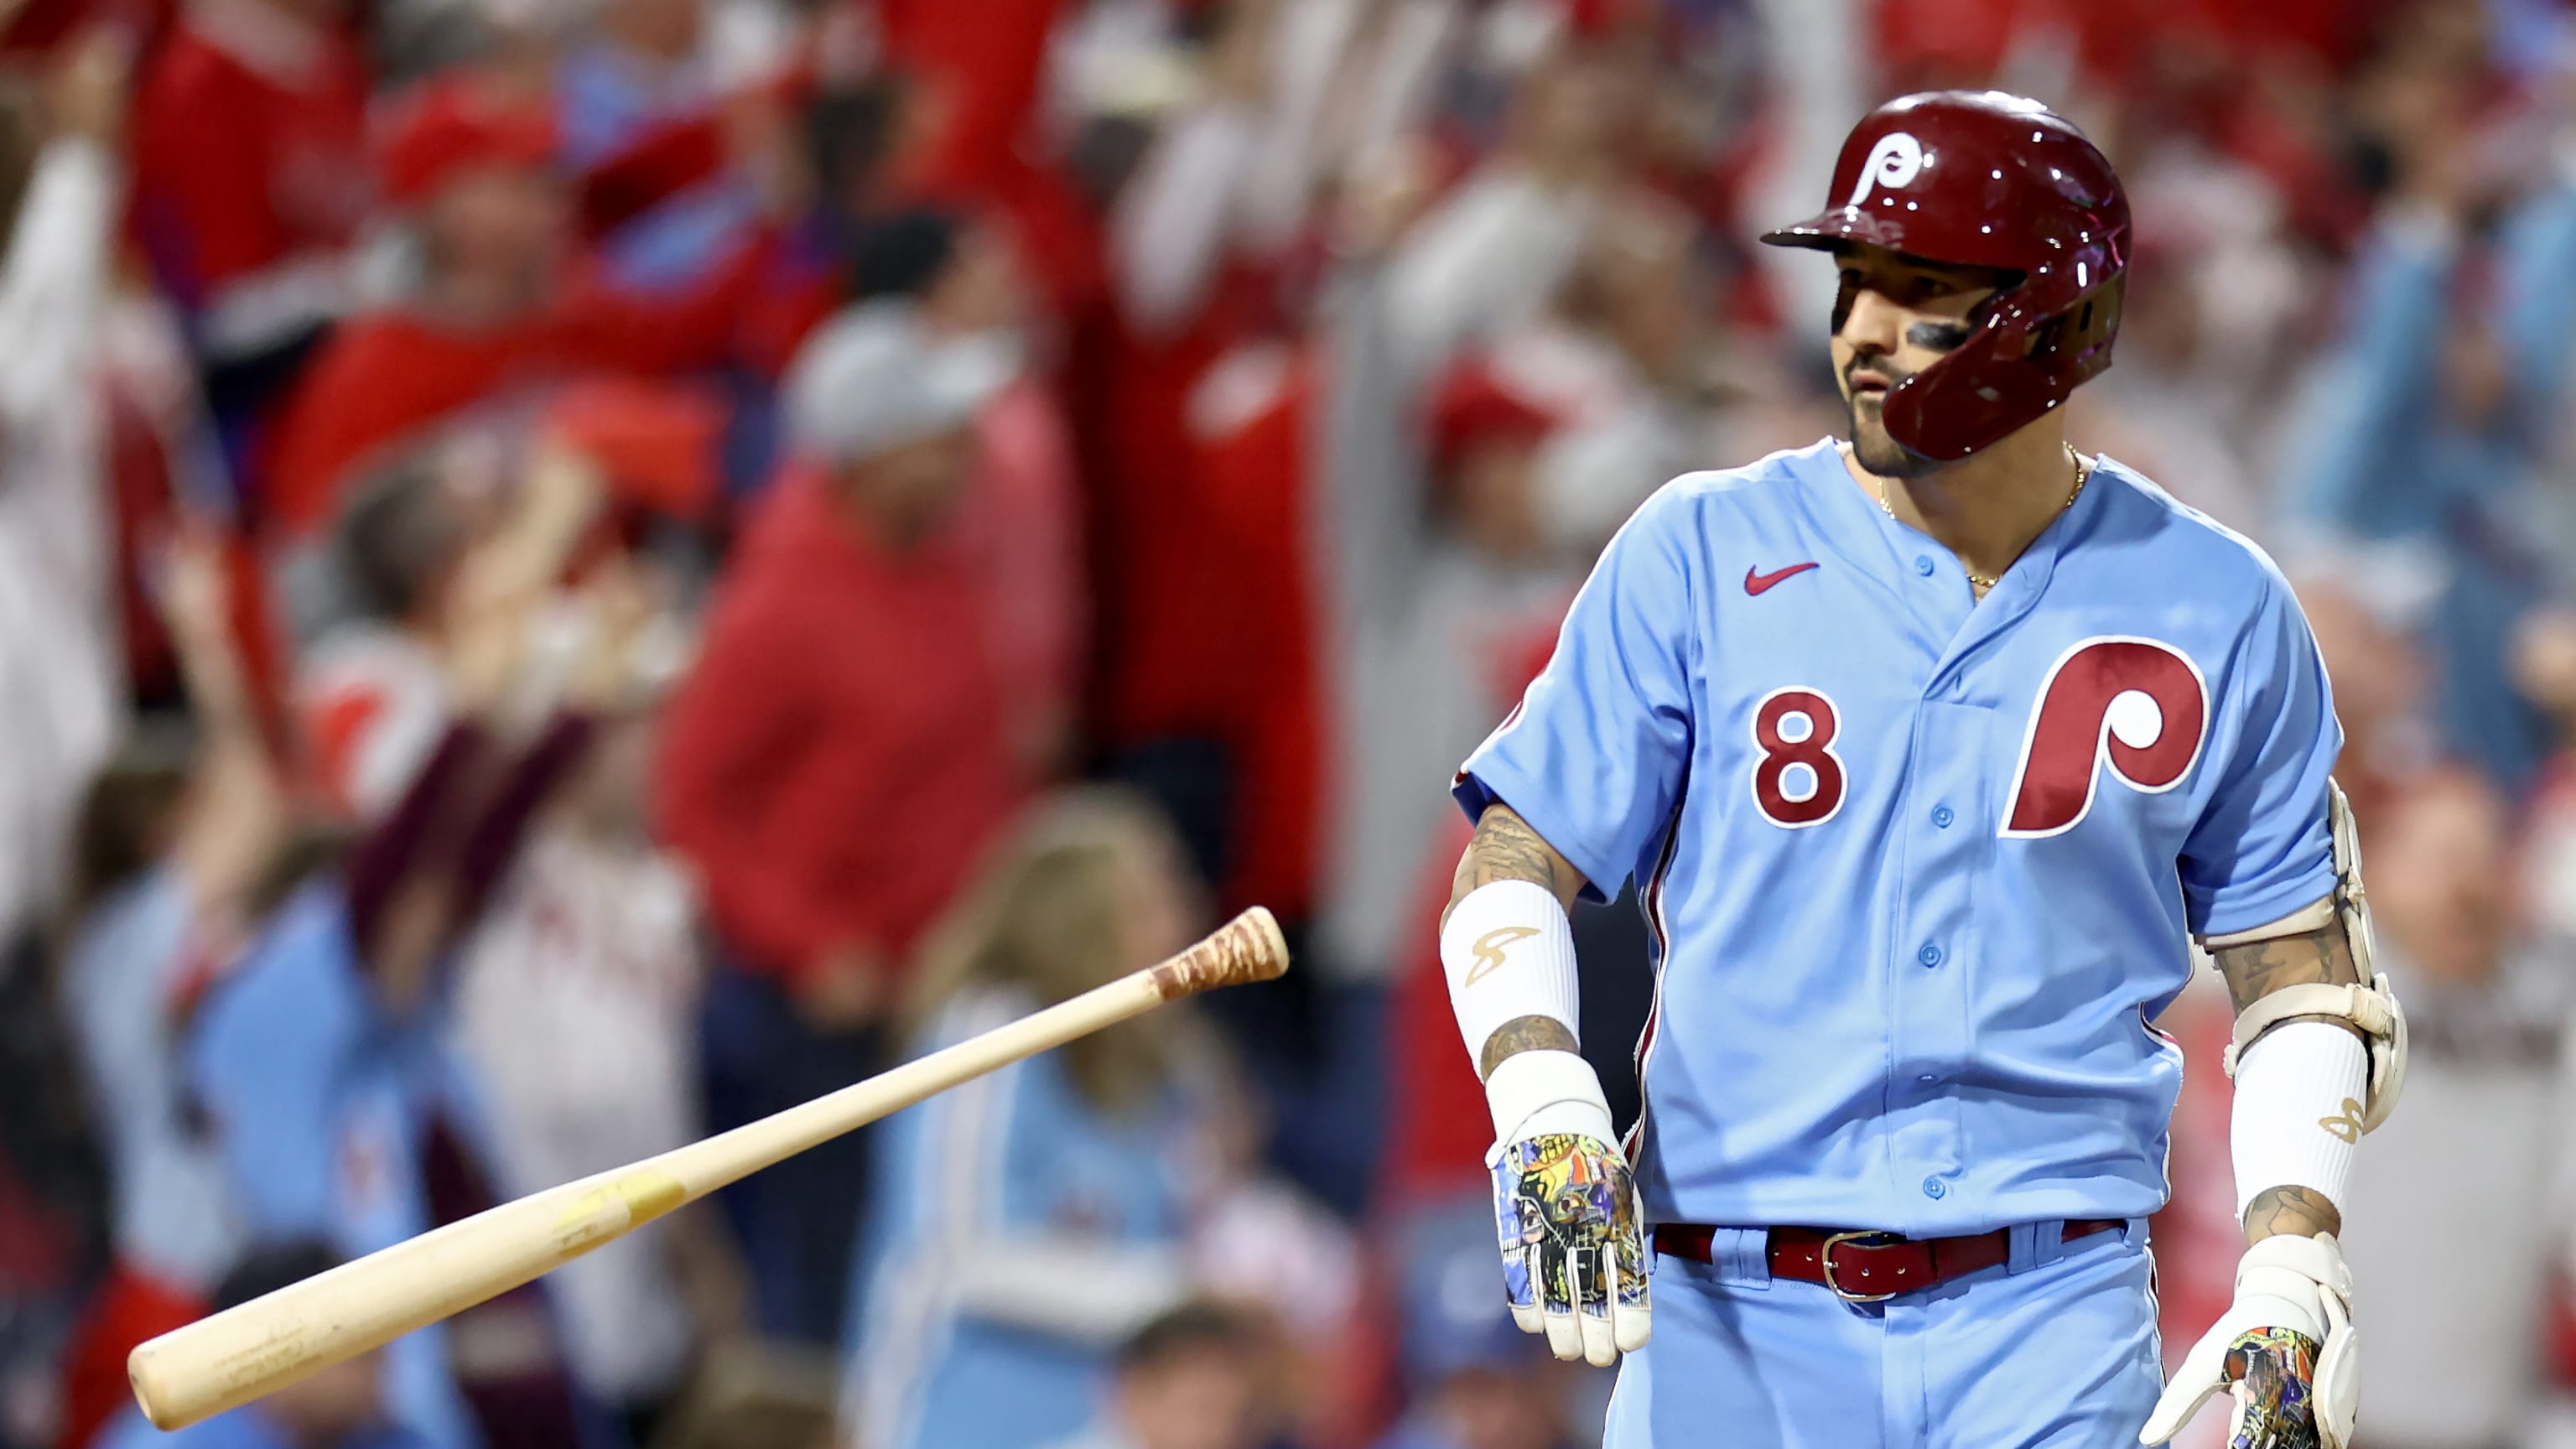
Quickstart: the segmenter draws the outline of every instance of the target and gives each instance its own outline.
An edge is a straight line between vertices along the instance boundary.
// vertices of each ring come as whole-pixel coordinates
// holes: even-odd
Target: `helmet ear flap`
[[[2077,373],[2076,382],[2084,381],[2109,366],[2109,345],[2118,330],[2124,302],[2126,275],[2116,274],[2084,292],[2033,331],[2028,357],[2062,359]]]
[[[1983,324],[1969,342],[1896,388],[1887,399],[1883,418],[1892,439],[1908,450],[1941,463],[1967,457],[2059,406],[2074,388],[2107,368],[2120,319],[2126,277],[2116,272],[2068,296],[2043,273],[1999,292],[1988,303]]]
[[[1890,438],[1909,451],[1943,464],[1967,457],[2020,425],[2034,410],[2028,407],[2034,386],[2046,376],[2041,368],[2009,366],[2029,344],[2028,333],[2007,315],[1997,314],[1949,355],[1899,384],[1887,397],[1882,416]]]

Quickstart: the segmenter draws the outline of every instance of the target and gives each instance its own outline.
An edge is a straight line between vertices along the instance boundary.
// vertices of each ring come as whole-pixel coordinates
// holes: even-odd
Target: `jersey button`
[[[1946,1196],[1946,1184],[1937,1177],[1926,1177],[1921,1184],[1921,1190],[1926,1197],[1937,1200]]]
[[[1947,829],[1954,823],[1955,815],[1951,808],[1945,805],[1938,805],[1931,811],[1931,819],[1936,828]]]
[[[1919,555],[1914,561],[1915,569],[1919,576],[1929,577],[1934,573],[1936,565],[1930,556]]]
[[[1944,953],[1937,944],[1926,943],[1919,948],[1917,955],[1918,961],[1926,968],[1936,967],[1942,962]]]

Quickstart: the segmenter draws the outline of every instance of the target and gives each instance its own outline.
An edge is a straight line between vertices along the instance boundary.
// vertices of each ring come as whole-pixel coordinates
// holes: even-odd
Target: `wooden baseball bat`
[[[248,1402],[406,1333],[484,1302],[709,1192],[956,1085],[1172,1001],[1217,987],[1276,978],[1288,968],[1286,945],[1270,912],[1255,906],[1176,957],[912,1062],[758,1121],[644,1160],[509,1202],[402,1242],[143,1343],[128,1357],[129,1378],[146,1417],[161,1430],[176,1429]]]

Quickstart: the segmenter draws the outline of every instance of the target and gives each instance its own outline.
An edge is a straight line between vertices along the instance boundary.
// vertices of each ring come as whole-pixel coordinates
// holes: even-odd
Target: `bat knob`
[[[1189,950],[1153,968],[1153,978],[1166,1002],[1213,989],[1275,979],[1288,970],[1289,952],[1277,921],[1265,907],[1255,906],[1244,911]]]

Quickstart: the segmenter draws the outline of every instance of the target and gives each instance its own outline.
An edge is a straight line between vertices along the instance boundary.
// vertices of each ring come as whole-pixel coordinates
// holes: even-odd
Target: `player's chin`
[[[1854,406],[1851,431],[1854,457],[1863,469],[1876,476],[1895,478],[1909,477],[1923,470],[1925,460],[1900,446],[1887,433],[1874,405]]]

